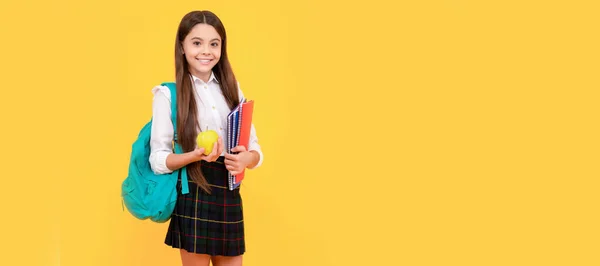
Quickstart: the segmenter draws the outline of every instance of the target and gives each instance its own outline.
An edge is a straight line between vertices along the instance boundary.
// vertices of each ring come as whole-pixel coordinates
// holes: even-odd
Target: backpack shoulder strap
[[[174,132],[174,143],[175,153],[181,154],[183,151],[178,141],[177,132],[177,97],[176,82],[165,82],[160,84],[169,88],[171,96],[171,118],[173,126]],[[189,189],[187,175],[187,169],[185,166],[181,168],[182,194],[189,194]]]

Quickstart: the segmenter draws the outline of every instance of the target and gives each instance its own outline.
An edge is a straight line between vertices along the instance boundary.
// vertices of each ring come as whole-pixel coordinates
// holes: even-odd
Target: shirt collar
[[[211,76],[210,76],[207,84],[211,82],[212,81],[216,82],[214,83],[219,83],[215,75],[214,76],[214,72],[211,72]],[[205,82],[192,74],[190,74],[194,82],[200,82],[201,84],[205,83]]]

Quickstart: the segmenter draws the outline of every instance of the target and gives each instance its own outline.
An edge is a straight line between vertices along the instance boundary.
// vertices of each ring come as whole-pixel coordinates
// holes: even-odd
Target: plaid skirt
[[[188,179],[189,187],[189,194],[181,195],[181,179],[178,180],[177,187],[179,193],[175,208],[171,218],[166,237],[165,244],[175,248],[184,249],[189,252],[212,255],[233,256],[242,255],[245,251],[244,227],[242,202],[239,187],[232,191],[228,189],[228,173],[224,164],[224,158],[222,155],[216,162],[210,162],[201,161],[201,168],[204,175],[211,188],[211,194],[209,195],[192,181]]]

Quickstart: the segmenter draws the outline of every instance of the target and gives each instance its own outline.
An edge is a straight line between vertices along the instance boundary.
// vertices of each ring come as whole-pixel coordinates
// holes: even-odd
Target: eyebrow
[[[203,41],[203,39],[199,37],[193,37],[192,40],[195,39],[197,39]],[[220,41],[220,39],[219,38],[215,38],[210,41]]]

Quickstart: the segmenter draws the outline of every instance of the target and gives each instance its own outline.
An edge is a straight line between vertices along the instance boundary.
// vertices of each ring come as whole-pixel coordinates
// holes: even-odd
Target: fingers
[[[214,143],[213,148],[210,154],[207,156],[206,161],[212,162],[217,160],[217,159],[221,153],[218,148],[219,147],[219,143],[218,141]]]
[[[233,154],[226,153],[225,155],[225,159],[227,159],[233,161],[237,161],[237,155]]]
[[[224,162],[225,163],[227,169],[230,170],[230,168],[227,168],[228,167],[232,167],[233,169],[237,168],[238,164],[237,160],[232,159],[228,159],[226,158]]]
[[[223,152],[224,148],[222,137],[219,136],[217,142],[214,143],[213,148],[210,154],[208,155],[204,155],[204,153],[201,157],[201,159],[208,162],[212,162],[216,161]],[[198,148],[203,150],[200,151],[204,152],[204,148]]]
[[[204,153],[205,149],[203,148],[201,148],[197,147],[193,152],[193,154],[196,160],[201,160],[205,157]]]
[[[241,145],[237,146],[232,149],[232,152],[245,152],[246,150],[245,146]]]
[[[240,168],[233,165],[226,165],[226,169],[233,175],[237,175],[237,174],[241,173]]]
[[[216,161],[219,156],[219,155],[214,148],[213,148],[212,152],[208,155],[201,154],[201,160],[207,161],[208,162],[212,162]]]
[[[230,159],[226,158],[225,160],[225,164],[226,168],[232,175],[236,175],[240,173],[241,171],[240,167],[241,168],[240,164],[237,160],[233,159]]]
[[[213,146],[213,148],[210,154],[209,155],[209,156],[214,157],[215,154],[219,154],[218,151],[218,144],[220,143],[216,142],[215,142]]]
[[[219,137],[218,140],[217,145],[218,143],[218,154],[222,154],[224,149],[223,141],[221,137]]]

